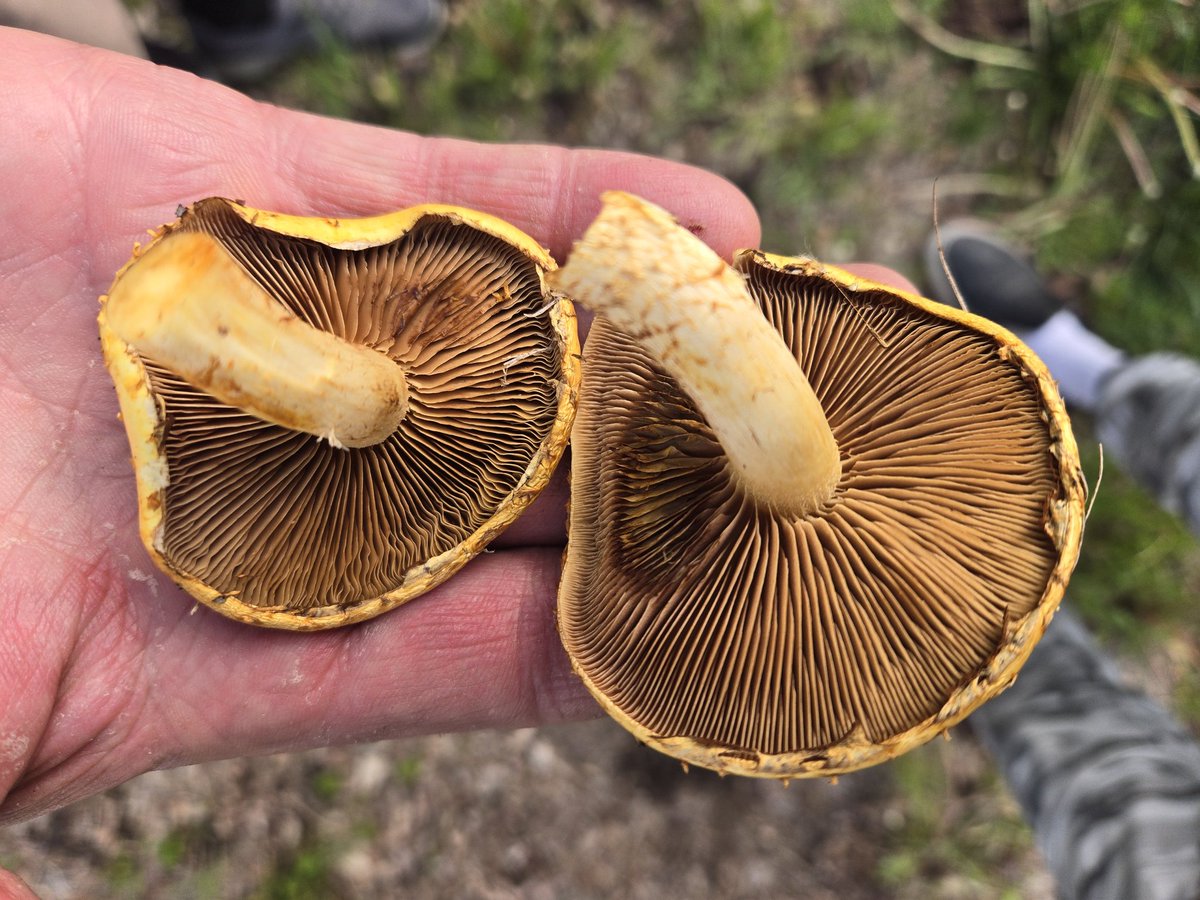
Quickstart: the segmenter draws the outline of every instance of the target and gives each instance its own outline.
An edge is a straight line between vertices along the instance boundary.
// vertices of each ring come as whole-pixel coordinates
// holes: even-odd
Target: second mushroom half
[[[944,731],[1011,682],[1055,611],[1078,554],[1085,489],[1066,412],[1044,367],[1014,336],[985,320],[809,262],[746,250],[729,266],[660,209],[627,194],[607,194],[603,210],[556,278],[560,287],[599,313],[585,348],[584,384],[574,431],[569,549],[559,600],[559,630],[576,670],[609,713],[645,742],[684,761],[724,772],[781,777],[844,772],[886,760]]]
[[[535,241],[499,219],[461,208],[431,205],[365,219],[305,218],[257,210],[216,197],[193,204],[120,271],[101,307],[100,330],[105,358],[115,383],[137,473],[142,537],[154,561],[199,601],[236,620],[303,631],[359,621],[401,604],[448,578],[520,514],[547,482],[567,443],[579,381],[578,344],[572,305],[544,285],[554,260]]]

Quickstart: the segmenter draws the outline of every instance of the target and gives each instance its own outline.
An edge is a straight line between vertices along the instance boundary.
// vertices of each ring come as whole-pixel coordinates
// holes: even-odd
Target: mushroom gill
[[[545,482],[565,443],[574,388],[573,321],[568,304],[544,291],[543,268],[552,263],[468,220],[467,212],[435,207],[408,217],[389,240],[355,247],[353,221],[335,222],[341,245],[297,234],[296,220],[265,228],[251,210],[217,199],[196,204],[173,230],[210,234],[269,295],[308,325],[384,355],[401,368],[407,382],[407,413],[393,433],[372,445],[346,449],[260,418],[197,389],[155,359],[140,359],[157,409],[156,449],[170,477],[153,504],[162,507],[149,542],[166,569],[206,603],[250,621],[284,627],[327,627],[378,613],[445,579],[516,516]]]
[[[575,667],[606,709],[642,740],[687,761],[724,771],[783,777],[845,771],[887,759],[947,728],[1011,681],[1056,607],[1078,550],[1081,480],[1064,412],[1041,365],[1006,333],[979,320],[815,264],[744,251],[736,263],[758,308],[785,341],[821,405],[840,452],[841,472],[828,500],[805,513],[788,513],[757,500],[735,475],[713,429],[695,403],[642,345],[598,315],[585,349],[584,383],[574,432],[570,548],[559,599],[559,630]]]

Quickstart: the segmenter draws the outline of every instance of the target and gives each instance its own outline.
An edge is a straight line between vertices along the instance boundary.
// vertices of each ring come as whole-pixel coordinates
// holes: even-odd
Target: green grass
[[[174,868],[186,860],[188,854],[189,836],[185,829],[175,829],[158,843],[156,853],[159,863],[167,870]]]
[[[310,779],[310,786],[315,796],[320,803],[327,804],[334,802],[340,794],[343,782],[343,774],[337,771],[322,768],[313,774]]]
[[[422,758],[418,755],[411,755],[398,758],[394,765],[395,778],[407,788],[414,788],[420,780],[422,767]]]
[[[995,772],[984,773],[981,784],[952,777],[944,759],[945,749],[938,743],[902,756],[891,765],[900,795],[904,797],[903,819],[879,864],[879,879],[889,895],[898,898],[941,896],[995,897],[999,900],[1018,900],[1020,894],[1011,886],[1016,868],[1032,852],[1032,836],[1016,807],[999,788]],[[986,803],[964,801],[968,794],[990,798]]]
[[[282,861],[255,895],[255,900],[322,900],[331,896],[330,885],[332,869],[332,848],[322,845],[311,843],[302,846],[294,855]]]
[[[135,896],[141,893],[142,875],[138,862],[130,853],[121,853],[106,864],[105,871],[105,879],[114,896]]]
[[[819,213],[821,197],[856,177],[856,164],[883,143],[911,142],[920,129],[903,121],[903,111],[875,98],[871,83],[886,79],[888,67],[912,42],[881,0],[861,0],[845,8],[859,28],[847,30],[836,13],[802,2],[700,0],[687,4],[590,0],[490,0],[461,4],[462,16],[425,63],[404,68],[378,52],[354,52],[330,39],[317,56],[286,71],[262,92],[273,101],[418,132],[492,141],[512,140],[604,145],[684,159],[719,171],[744,188],[762,211],[770,247],[800,247],[808,230],[798,225],[796,210]]]
[[[175,827],[153,847],[153,854],[159,866],[165,871],[194,869],[211,861],[216,854],[217,839],[212,830],[211,822],[205,821]]]

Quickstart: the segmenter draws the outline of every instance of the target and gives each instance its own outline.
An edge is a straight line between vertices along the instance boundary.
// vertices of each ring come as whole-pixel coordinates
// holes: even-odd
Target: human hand
[[[618,188],[657,198],[723,252],[757,241],[757,221],[746,200],[729,183],[689,167],[631,155],[541,147],[494,147],[414,136],[275,109],[180,72],[18,31],[0,29],[0,117],[6,125],[0,164],[10,176],[0,200],[0,404],[8,424],[0,476],[0,823],[33,816],[156,768],[237,755],[476,727],[505,727],[583,717],[595,708],[572,676],[554,632],[552,608],[562,549],[565,491],[561,482],[506,535],[501,551],[481,557],[433,594],[360,627],[303,636],[248,628],[201,609],[153,568],[137,536],[137,510],[128,448],[96,337],[97,299],[147,228],[172,218],[176,205],[210,195],[244,198],[259,207],[308,214],[366,215],[425,201],[454,203],[495,213],[527,231],[561,258],[598,208],[601,189]]]
[[[433,593],[373,621],[341,631],[298,635],[247,628],[200,608],[153,568],[138,538],[135,491],[125,435],[96,337],[97,298],[148,227],[171,219],[177,204],[212,195],[243,198],[257,207],[306,214],[366,215],[430,200],[458,204],[497,214],[532,234],[561,260],[599,207],[599,193],[610,188],[640,193],[671,210],[723,254],[758,243],[758,222],[746,199],[729,183],[691,167],[625,154],[543,147],[501,147],[419,137],[275,109],[181,72],[0,27],[0,118],[6,123],[0,166],[12,175],[0,201],[0,401],[10,431],[0,455],[0,824],[38,815],[149,770],[226,757],[469,728],[515,726],[584,717],[597,709],[572,674],[554,631],[552,608],[562,551],[565,495],[562,475],[500,542]]]

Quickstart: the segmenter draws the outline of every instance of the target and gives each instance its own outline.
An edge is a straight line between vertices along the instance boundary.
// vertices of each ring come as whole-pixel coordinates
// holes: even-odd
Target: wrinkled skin
[[[531,234],[561,259],[597,210],[601,189],[626,189],[667,207],[723,254],[758,243],[758,220],[746,199],[727,181],[683,165],[625,154],[549,147],[503,147],[420,137],[272,108],[187,74],[32,34],[0,27],[0,171],[7,173],[0,199],[0,406],[6,426],[0,465],[0,824],[35,816],[154,769],[219,758],[469,728],[518,726],[592,716],[597,709],[573,676],[554,633],[552,608],[562,549],[565,494],[562,476],[499,545],[438,590],[390,614],[347,630],[301,635],[250,628],[198,608],[152,566],[137,536],[134,480],[115,395],[100,356],[95,323],[97,299],[146,229],[174,218],[175,205],[213,194],[242,199],[258,207],[302,214],[367,215],[434,200],[499,214]],[[0,871],[0,893],[17,891],[18,883]]]

